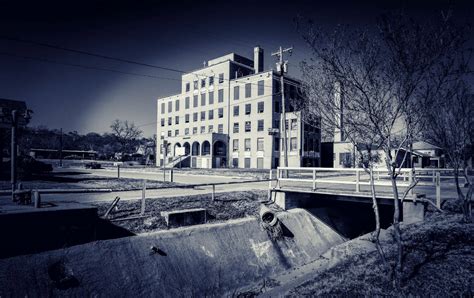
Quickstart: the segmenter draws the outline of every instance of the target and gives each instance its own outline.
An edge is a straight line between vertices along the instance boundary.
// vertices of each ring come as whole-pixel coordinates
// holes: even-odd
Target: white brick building
[[[206,67],[182,75],[181,92],[175,95],[157,99],[157,120],[158,152],[157,165],[162,167],[164,160],[167,166],[176,166],[204,168],[219,167],[256,168],[273,168],[278,166],[283,155],[281,140],[281,105],[280,76],[273,71],[263,71],[263,50],[257,46],[254,50],[254,61],[233,53],[208,61]],[[287,118],[288,154],[289,166],[319,166],[320,148],[320,130],[302,123],[300,112],[295,112],[288,103],[290,98],[298,99],[297,88],[300,84],[297,80],[285,77],[285,92],[287,100]]]

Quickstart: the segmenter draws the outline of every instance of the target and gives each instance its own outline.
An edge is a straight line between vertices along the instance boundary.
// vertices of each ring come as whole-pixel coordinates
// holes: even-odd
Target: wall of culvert
[[[202,296],[219,296],[237,294],[241,288],[260,283],[264,280],[315,260],[332,246],[342,243],[345,239],[330,227],[303,209],[294,209],[277,215],[283,232],[279,239],[273,239],[256,218],[249,218],[234,220],[220,224],[210,224],[150,233],[131,237],[95,242],[43,253],[0,260],[0,296],[48,296],[52,295],[77,296],[104,295],[109,296],[166,296],[170,297],[195,295]],[[65,274],[75,281],[61,286],[55,274]]]

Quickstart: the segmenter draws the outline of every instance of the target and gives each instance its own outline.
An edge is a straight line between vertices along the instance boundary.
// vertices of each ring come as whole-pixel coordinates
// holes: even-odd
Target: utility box
[[[206,214],[206,209],[202,208],[197,208],[193,209],[189,209],[170,211],[164,211],[160,213],[162,217],[164,217],[167,227],[177,227],[194,225],[206,223],[207,219]]]

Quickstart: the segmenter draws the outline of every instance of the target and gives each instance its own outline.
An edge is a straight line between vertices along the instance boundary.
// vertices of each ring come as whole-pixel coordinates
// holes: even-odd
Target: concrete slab
[[[277,214],[286,230],[284,236],[278,240],[273,240],[261,226],[257,218],[246,218],[218,224],[208,224],[145,234],[137,236],[91,243],[33,255],[0,260],[0,296],[46,296],[50,295],[73,296],[149,296],[164,297],[199,296],[231,296],[242,292],[246,286],[261,284],[262,281],[316,260],[322,254],[331,247],[346,240],[306,211],[300,209]],[[78,286],[63,290],[56,289],[47,274],[49,266],[62,262],[79,282]]]
[[[177,227],[193,225],[202,224],[206,223],[207,219],[207,213],[206,209],[202,208],[195,208],[193,209],[186,209],[169,211],[165,211],[160,213],[162,217],[164,217],[167,227]]]

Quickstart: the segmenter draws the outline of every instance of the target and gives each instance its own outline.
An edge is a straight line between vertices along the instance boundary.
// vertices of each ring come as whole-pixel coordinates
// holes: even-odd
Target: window
[[[177,128],[175,131],[175,136],[178,136],[179,135],[179,131]]]
[[[262,158],[257,158],[257,168],[259,169],[263,169],[263,163],[264,159]]]
[[[189,114],[185,114],[185,123],[189,123],[190,119],[189,120],[190,116]]]
[[[218,118],[223,118],[223,108],[219,108],[218,111]]]
[[[224,81],[224,75],[225,74],[221,73],[219,75],[219,84],[223,83]]]
[[[191,98],[187,97],[185,99],[185,109],[189,109],[190,107],[190,99]]]
[[[201,95],[201,106],[205,106],[206,104],[206,95],[207,94],[203,93]]]
[[[165,105],[164,101],[161,105],[161,114],[164,114],[165,112]]]
[[[161,126],[164,127],[165,125],[165,119],[163,118],[161,118]]]
[[[168,125],[172,125],[172,117],[168,117]]]
[[[198,113],[196,112],[194,113],[193,114],[193,120],[194,122],[198,121]]]
[[[209,86],[213,85],[214,83],[214,76],[210,76],[209,79]]]
[[[201,111],[201,119],[200,117],[201,121],[204,121],[206,118],[206,112],[205,111]]]
[[[264,120],[258,120],[258,127],[257,131],[264,131]]]
[[[193,107],[198,107],[198,97],[199,96],[195,95],[193,97]]]
[[[244,141],[245,152],[246,151],[250,151],[251,149],[251,140],[250,138],[246,138]]]
[[[236,121],[233,125],[233,133],[238,133],[239,131],[239,123],[237,122]]]
[[[238,158],[233,158],[232,161],[232,167],[234,168],[238,168],[239,165]]]
[[[245,113],[246,115],[250,115],[251,113],[251,104],[249,103],[250,104],[246,104],[245,107]]]
[[[223,124],[219,124],[218,127],[218,133],[221,133],[222,135],[223,131]]]
[[[245,97],[247,98],[251,97],[251,83],[246,83],[245,86]]]
[[[244,167],[246,168],[250,168],[251,166],[251,159],[249,158],[245,158],[244,161]]]
[[[193,134],[197,134],[198,128],[197,127],[193,127]]]
[[[185,135],[189,135],[189,128],[185,128]]]
[[[202,134],[206,132],[206,127],[205,126],[201,126],[200,131],[201,135]]]
[[[262,101],[260,102],[258,102],[257,111],[259,113],[263,113],[264,111],[264,102]]]
[[[218,89],[218,102],[221,103],[224,101],[224,89],[220,89],[219,91]]]
[[[274,93],[279,93],[281,88],[279,87],[281,86],[280,82],[275,80],[274,83],[273,88],[274,86]]]
[[[276,113],[280,113],[281,109],[281,105],[279,101],[275,101],[274,104],[274,112]]]
[[[172,112],[172,101],[169,101],[168,104],[168,113]]]
[[[339,165],[349,166],[351,163],[351,153],[340,153],[339,156]]]
[[[246,121],[245,124],[245,132],[250,132],[251,130],[251,121]]]
[[[297,139],[296,137],[292,137],[291,139],[290,137],[290,151],[296,151],[298,149],[297,146]]]
[[[208,114],[208,118],[209,120],[213,120],[214,118],[214,110],[209,110]]]
[[[280,128],[280,120],[276,119],[275,119],[273,123],[273,128],[281,129]]]
[[[297,119],[291,119],[291,130],[297,130]]]
[[[206,86],[206,79],[204,78],[205,79],[201,79],[201,88],[205,88]]]
[[[172,131],[170,130],[169,129],[167,133],[168,137],[171,137],[172,135]]]
[[[264,151],[264,138],[257,138],[257,151]]]
[[[233,116],[239,116],[239,106],[234,106],[233,109]]]
[[[208,132],[211,133],[213,132],[213,125],[209,125]]]
[[[288,130],[289,126],[289,121],[287,120],[289,119],[285,120],[285,129]]]
[[[274,149],[275,151],[279,151],[280,149],[280,138],[276,137],[274,139]]]
[[[193,82],[193,89],[196,90],[198,89],[198,81],[196,80],[194,81]]]
[[[179,116],[175,116],[175,124],[179,124],[179,119],[180,117]]]
[[[214,92],[212,91],[210,92],[209,93],[209,102],[210,106],[212,104],[214,104]]]
[[[234,86],[234,100],[238,100],[239,98],[239,86]]]
[[[179,101],[179,100],[178,98],[175,102],[175,111],[179,111],[180,106]]]
[[[265,81],[262,80],[258,81],[258,95],[261,96],[259,95],[264,95],[264,82]]]
[[[233,152],[239,151],[239,141],[238,139],[234,139],[233,142]]]
[[[185,86],[185,91],[188,92],[190,91],[190,84],[188,81]]]

